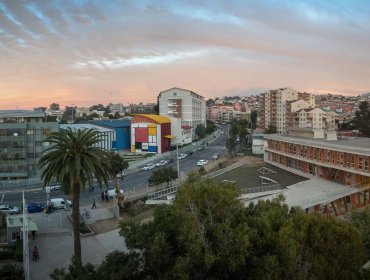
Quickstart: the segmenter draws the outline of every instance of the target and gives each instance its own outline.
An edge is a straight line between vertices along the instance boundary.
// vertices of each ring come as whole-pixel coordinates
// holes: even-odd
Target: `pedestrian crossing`
[[[224,146],[210,146],[209,149],[212,150],[225,150],[228,149]]]

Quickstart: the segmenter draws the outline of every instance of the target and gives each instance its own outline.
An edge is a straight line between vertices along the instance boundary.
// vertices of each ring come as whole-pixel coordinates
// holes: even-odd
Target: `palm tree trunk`
[[[81,250],[80,229],[80,216],[79,205],[80,187],[77,181],[75,181],[72,188],[72,223],[73,227],[74,245],[74,255],[76,262],[77,266],[81,267],[82,263],[81,256]]]

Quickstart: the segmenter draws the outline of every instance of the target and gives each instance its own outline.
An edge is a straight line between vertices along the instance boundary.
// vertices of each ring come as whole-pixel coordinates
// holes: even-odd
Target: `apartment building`
[[[260,111],[260,126],[263,128],[267,128],[271,125],[274,125],[277,129],[278,133],[282,134],[287,132],[288,124],[289,113],[293,110],[297,110],[300,108],[304,109],[307,108],[315,108],[315,97],[313,94],[305,93],[301,93],[291,88],[282,88],[275,90],[270,90],[263,94],[262,95],[262,99]],[[296,101],[300,101],[301,102],[293,103]]]
[[[200,124],[206,125],[206,106],[204,98],[192,91],[175,87],[175,88],[170,89],[160,92],[159,97],[159,114],[163,116],[179,118],[182,120],[182,126],[190,126],[192,129],[193,138],[195,128]]]
[[[0,110],[0,180],[2,187],[26,187],[31,184],[36,183],[40,183],[40,172],[37,164],[43,150],[48,147],[48,142],[43,142],[50,133],[58,131],[59,127],[57,122],[45,122],[45,113],[25,110]]]

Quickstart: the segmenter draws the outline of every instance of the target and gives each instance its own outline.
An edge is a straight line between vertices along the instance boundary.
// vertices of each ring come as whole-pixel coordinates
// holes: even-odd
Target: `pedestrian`
[[[105,199],[105,194],[103,190],[101,193],[101,195],[102,203]]]
[[[37,259],[39,259],[39,253],[36,245],[34,245],[32,249],[32,260],[36,262],[37,262]]]
[[[93,200],[92,209],[96,209],[97,208],[95,198],[93,198]]]
[[[105,199],[107,203],[109,202],[109,198],[107,190],[105,193]]]
[[[32,236],[32,240],[36,239],[35,238],[36,231],[31,231]]]

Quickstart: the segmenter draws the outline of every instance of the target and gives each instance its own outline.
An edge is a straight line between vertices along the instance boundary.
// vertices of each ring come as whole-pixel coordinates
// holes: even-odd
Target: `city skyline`
[[[267,90],[282,87],[292,87],[300,91],[357,95],[370,91],[370,57],[368,53],[370,46],[369,12],[370,4],[365,1],[165,1],[12,1],[0,0],[0,109],[29,109],[40,106],[47,106],[55,101],[63,107],[71,105],[86,106],[93,104],[155,102],[159,92],[174,87],[189,89],[207,98],[234,95],[258,94]]]

